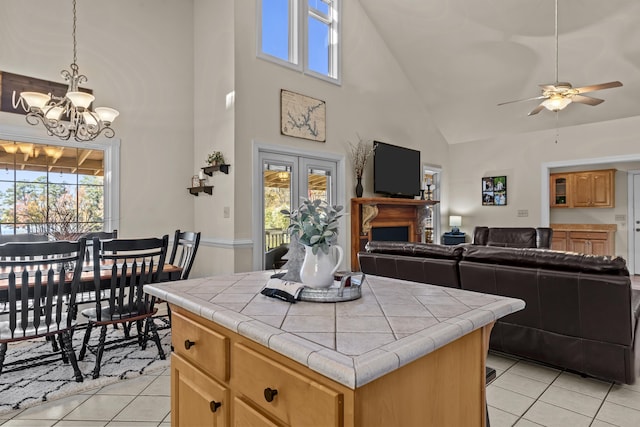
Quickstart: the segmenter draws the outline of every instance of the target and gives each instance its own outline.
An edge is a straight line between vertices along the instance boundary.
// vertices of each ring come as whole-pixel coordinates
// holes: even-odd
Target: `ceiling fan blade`
[[[604,100],[596,98],[580,95],[575,95],[571,97],[572,102],[575,102],[589,105],[594,106],[604,102]]]
[[[540,96],[524,99],[511,101],[503,102],[496,105],[500,106],[513,103],[529,101],[534,100],[544,99],[548,97],[542,95]]]
[[[613,82],[604,83],[576,88],[574,88],[574,90],[578,91],[576,92],[581,94],[584,93],[600,90],[618,87],[623,86],[621,82],[617,81],[613,81]]]
[[[537,114],[545,108],[542,104],[540,104],[534,109],[530,112],[528,113],[528,117],[529,116]]]

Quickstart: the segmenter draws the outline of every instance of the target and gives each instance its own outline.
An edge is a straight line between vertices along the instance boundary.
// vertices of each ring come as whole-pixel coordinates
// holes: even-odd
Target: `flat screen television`
[[[374,141],[375,148],[373,161],[374,165],[374,192],[394,197],[409,198],[420,195],[421,185],[421,172],[420,151],[385,143],[377,141]]]

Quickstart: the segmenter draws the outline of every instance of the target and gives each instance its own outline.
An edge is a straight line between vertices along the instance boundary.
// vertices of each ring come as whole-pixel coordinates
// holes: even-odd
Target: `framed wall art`
[[[326,115],[326,102],[283,89],[281,89],[281,134],[299,138],[322,142],[326,141],[325,125]]]
[[[494,177],[482,177],[482,206],[507,206],[507,176],[496,176]]]

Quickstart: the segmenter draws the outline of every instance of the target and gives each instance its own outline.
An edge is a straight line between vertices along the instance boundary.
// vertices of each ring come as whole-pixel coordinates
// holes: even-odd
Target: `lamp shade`
[[[27,103],[30,108],[37,108],[42,109],[47,103],[50,99],[49,95],[36,92],[21,92],[20,97]]]
[[[112,108],[106,107],[97,107],[96,109],[95,107],[95,112],[98,116],[102,122],[109,123],[113,122],[118,115],[120,115],[118,111]]]
[[[45,117],[50,120],[59,120],[64,110],[63,107],[57,106],[48,106],[43,109],[43,110],[45,114]]]
[[[546,108],[551,111],[559,111],[563,109],[567,106],[572,102],[571,98],[565,97],[559,95],[553,95],[548,99],[541,103]]]
[[[459,216],[453,215],[449,217],[449,226],[454,227],[458,227],[462,225],[462,223],[461,216]]]
[[[67,92],[66,96],[76,108],[88,108],[90,104],[94,101],[95,97],[89,93],[83,92]]]

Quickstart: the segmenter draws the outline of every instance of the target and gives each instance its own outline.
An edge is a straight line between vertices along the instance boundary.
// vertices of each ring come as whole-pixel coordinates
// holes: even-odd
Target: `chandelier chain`
[[[73,64],[77,64],[77,51],[76,32],[76,23],[77,19],[76,4],[76,0],[73,0],[73,24],[72,28],[73,48]]]

